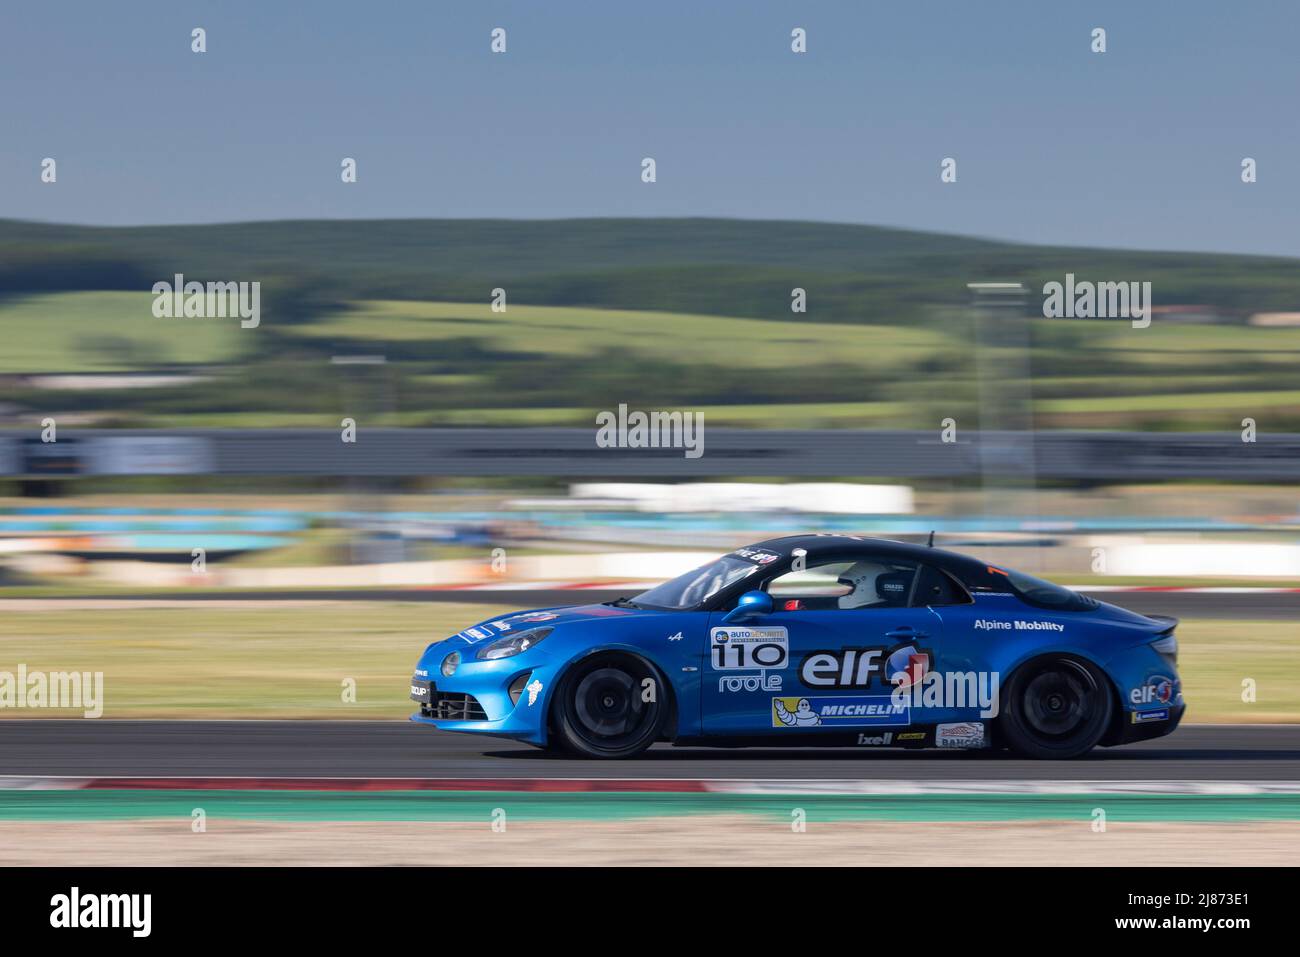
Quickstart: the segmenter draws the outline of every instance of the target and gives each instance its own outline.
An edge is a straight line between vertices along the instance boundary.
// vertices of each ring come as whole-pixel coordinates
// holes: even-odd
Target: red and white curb
[[[1271,794],[1300,794],[1300,781],[1054,781],[994,780],[987,781],[823,780],[638,779],[355,778],[127,776],[97,777],[0,775],[0,790],[254,790],[364,792],[513,792],[562,794],[585,793],[706,793],[736,795],[815,795],[878,797],[964,795],[1159,795],[1244,796]]]

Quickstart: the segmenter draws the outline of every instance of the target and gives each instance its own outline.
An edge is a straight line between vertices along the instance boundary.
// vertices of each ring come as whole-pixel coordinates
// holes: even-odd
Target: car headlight
[[[500,638],[477,650],[476,657],[481,660],[491,660],[513,656],[522,653],[543,640],[552,632],[553,628],[546,627],[526,631]]]
[[[456,670],[461,660],[461,654],[457,651],[453,651],[444,658],[441,667],[441,673],[446,677],[452,676]]]

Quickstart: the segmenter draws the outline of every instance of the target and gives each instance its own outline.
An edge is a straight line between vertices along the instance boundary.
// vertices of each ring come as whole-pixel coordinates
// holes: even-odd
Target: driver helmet
[[[851,590],[838,599],[838,607],[842,609],[856,608],[878,603],[881,599],[876,589],[876,580],[879,575],[888,570],[883,566],[874,562],[860,561],[852,565],[841,574],[837,580],[839,584],[849,586]]]

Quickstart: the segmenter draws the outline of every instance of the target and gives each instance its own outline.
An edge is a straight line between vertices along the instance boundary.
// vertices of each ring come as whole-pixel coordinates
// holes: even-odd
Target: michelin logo
[[[1019,620],[1009,621],[976,619],[974,623],[974,630],[997,631],[1045,631],[1064,632],[1065,626],[1059,623],[1047,621],[1033,621]]]
[[[775,726],[807,727],[821,725],[821,719],[812,709],[810,701],[806,698],[784,700],[776,697],[773,701],[775,715],[780,724]],[[795,702],[793,711],[789,710],[789,701]]]
[[[772,726],[776,728],[791,727],[856,726],[893,726],[910,724],[910,704],[893,701],[890,696],[858,696],[798,697],[773,697],[772,702]]]

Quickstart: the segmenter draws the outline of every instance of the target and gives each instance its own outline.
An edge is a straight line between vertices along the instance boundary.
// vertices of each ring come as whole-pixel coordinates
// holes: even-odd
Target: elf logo
[[[805,656],[800,667],[800,679],[805,686],[812,688],[852,689],[869,687],[876,683],[885,684],[894,683],[906,688],[919,683],[930,670],[934,660],[931,652],[919,649],[909,643],[887,650],[880,647],[866,647],[812,652]]]
[[[1172,679],[1162,676],[1153,676],[1145,684],[1130,691],[1130,702],[1135,705],[1152,704],[1168,704],[1173,700],[1176,694],[1175,683]]]
[[[829,688],[844,689],[869,687],[881,670],[883,649],[878,648],[851,648],[836,652],[824,651],[810,653],[803,660],[800,667],[800,679],[805,686],[813,688]]]

